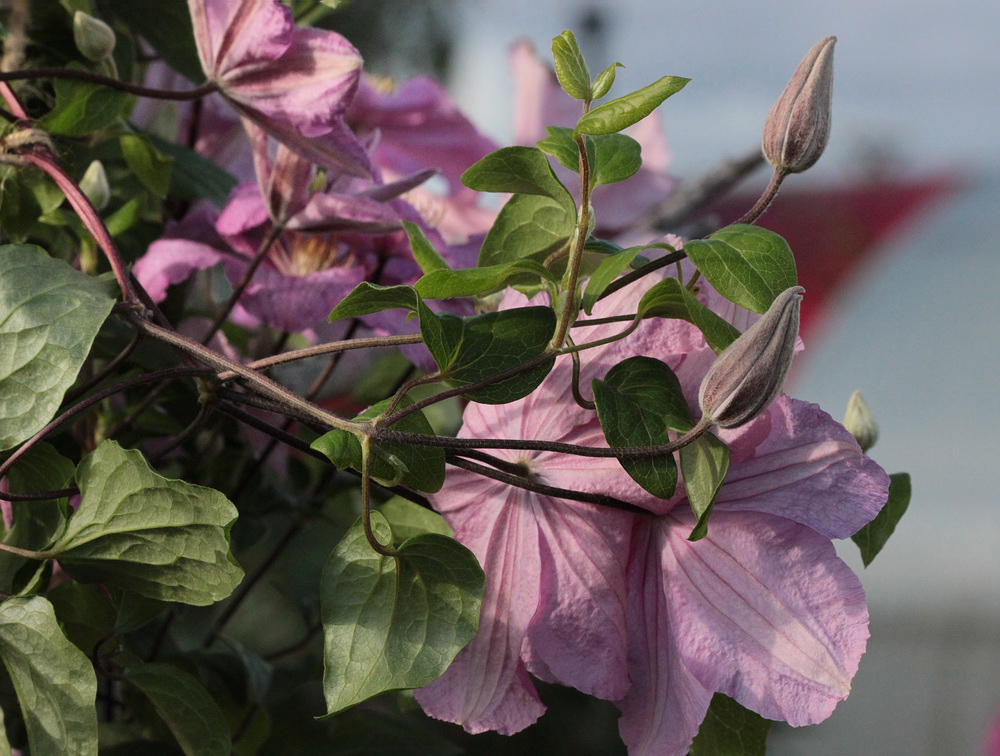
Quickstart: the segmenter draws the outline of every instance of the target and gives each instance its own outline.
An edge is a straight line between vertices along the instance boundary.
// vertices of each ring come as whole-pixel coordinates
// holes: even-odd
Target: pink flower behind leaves
[[[850,434],[814,405],[780,396],[764,414],[740,428],[718,432],[731,449],[730,470],[703,540],[686,540],[695,523],[681,485],[670,501],[655,499],[636,485],[613,459],[589,459],[551,453],[493,451],[499,457],[526,465],[541,483],[612,495],[651,511],[645,516],[535,494],[456,470],[433,500],[460,539],[474,551],[486,570],[487,584],[479,634],[442,677],[416,694],[428,714],[460,723],[470,731],[514,732],[532,723],[543,711],[528,674],[616,701],[623,713],[620,731],[632,755],[686,754],[714,692],[723,692],[766,717],[799,725],[822,721],[847,694],[868,636],[868,615],[859,581],[836,555],[830,539],[850,535],[874,517],[887,498],[888,476],[862,453]],[[461,436],[539,438],[598,446],[606,445],[594,412],[580,409],[569,397],[569,365],[562,359],[535,394],[506,406],[469,405]],[[661,358],[674,370],[692,408],[700,381],[714,357],[696,328],[679,320],[646,321],[630,339],[583,353],[583,387],[624,358],[639,354]],[[641,292],[633,285],[598,304],[593,316],[633,311]],[[619,324],[587,328],[588,341],[612,334]],[[745,328],[748,316],[729,307],[721,310]],[[524,300],[508,294],[507,307]]]
[[[370,171],[365,150],[342,118],[357,88],[363,59],[346,39],[332,31],[295,27],[289,8],[276,0],[188,0],[198,53],[205,74],[242,116],[315,163],[363,176]]]

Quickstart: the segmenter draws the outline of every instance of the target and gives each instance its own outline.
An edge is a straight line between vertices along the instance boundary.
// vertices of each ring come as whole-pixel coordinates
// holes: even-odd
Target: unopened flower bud
[[[860,391],[855,391],[850,397],[843,421],[845,428],[855,437],[863,452],[867,452],[877,442],[879,430],[872,414],[862,398]]]
[[[97,210],[103,210],[111,200],[111,190],[103,164],[96,160],[90,163],[79,184],[80,188]]]
[[[766,313],[720,354],[702,381],[699,392],[699,401],[704,417],[720,428],[732,428],[746,423],[762,412],[781,391],[792,361],[799,325],[800,294],[805,290],[799,286],[793,286],[778,295]]]
[[[816,163],[826,146],[830,129],[833,74],[833,54],[836,37],[830,35],[814,45],[799,65],[785,90],[772,107],[765,124],[762,145],[764,156],[775,169],[784,173],[796,173],[804,171]]]
[[[93,62],[100,62],[110,58],[115,47],[116,39],[114,31],[104,22],[82,11],[75,11],[73,22],[73,29],[75,44],[82,55]]]

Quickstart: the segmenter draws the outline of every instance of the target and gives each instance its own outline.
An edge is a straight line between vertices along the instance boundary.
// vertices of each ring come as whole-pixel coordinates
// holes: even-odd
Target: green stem
[[[371,479],[370,467],[371,457],[371,436],[366,434],[359,439],[361,448],[361,482],[362,518],[365,535],[372,549],[383,556],[390,557],[395,557],[399,555],[397,550],[380,542],[375,535],[371,521],[371,497],[370,493]]]

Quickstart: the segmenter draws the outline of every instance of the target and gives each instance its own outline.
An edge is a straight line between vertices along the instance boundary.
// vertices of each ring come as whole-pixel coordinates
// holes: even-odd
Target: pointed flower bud
[[[792,361],[799,325],[799,314],[802,286],[793,286],[778,295],[766,313],[720,354],[702,381],[699,392],[699,403],[704,416],[719,428],[732,428],[746,423],[762,412],[781,391]]]
[[[100,62],[110,58],[115,47],[116,39],[114,31],[104,22],[82,11],[75,11],[73,22],[73,31],[75,44],[82,55],[93,62]]]
[[[857,440],[863,452],[867,452],[877,442],[879,431],[878,426],[871,412],[862,398],[860,391],[855,391],[850,397],[843,421],[843,425]]]
[[[91,162],[80,181],[80,188],[97,210],[102,210],[109,204],[111,197],[111,190],[103,164],[96,160]]]
[[[827,143],[830,129],[833,74],[833,54],[836,37],[830,35],[814,45],[799,65],[785,90],[772,107],[765,124],[762,145],[764,156],[775,169],[784,173],[796,173],[804,171],[817,162]]]

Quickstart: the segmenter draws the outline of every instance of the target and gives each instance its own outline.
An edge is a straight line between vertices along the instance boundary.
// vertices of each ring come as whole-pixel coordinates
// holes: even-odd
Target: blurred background
[[[837,34],[833,130],[830,146],[817,167],[786,182],[776,204],[760,223],[789,239],[807,289],[806,352],[799,358],[788,393],[819,403],[838,420],[852,391],[860,389],[881,427],[881,438],[870,454],[889,472],[911,472],[914,489],[909,510],[885,549],[866,571],[851,541],[840,544],[842,556],[861,574],[870,603],[872,637],[850,698],[822,725],[805,729],[772,728],[768,753],[822,756],[855,753],[976,756],[1000,704],[1000,500],[996,456],[1000,410],[995,381],[1000,373],[1000,345],[995,335],[1000,318],[1000,252],[991,225],[1000,208],[999,48],[1000,5],[979,0],[798,0],[718,1],[594,0],[455,1],[350,4],[336,26],[361,47],[371,70],[404,79],[418,72],[436,73],[480,128],[502,144],[511,143],[513,85],[506,57],[513,41],[527,37],[546,58],[553,35],[573,29],[594,72],[617,60],[625,64],[612,93],[621,95],[665,75],[689,76],[694,81],[661,108],[676,175],[687,187],[725,160],[740,158],[755,149],[766,114],[806,50],[823,36]],[[747,208],[768,177],[762,169],[737,186],[734,197],[713,210],[722,220]],[[382,10],[380,23],[370,21],[373,6]]]

